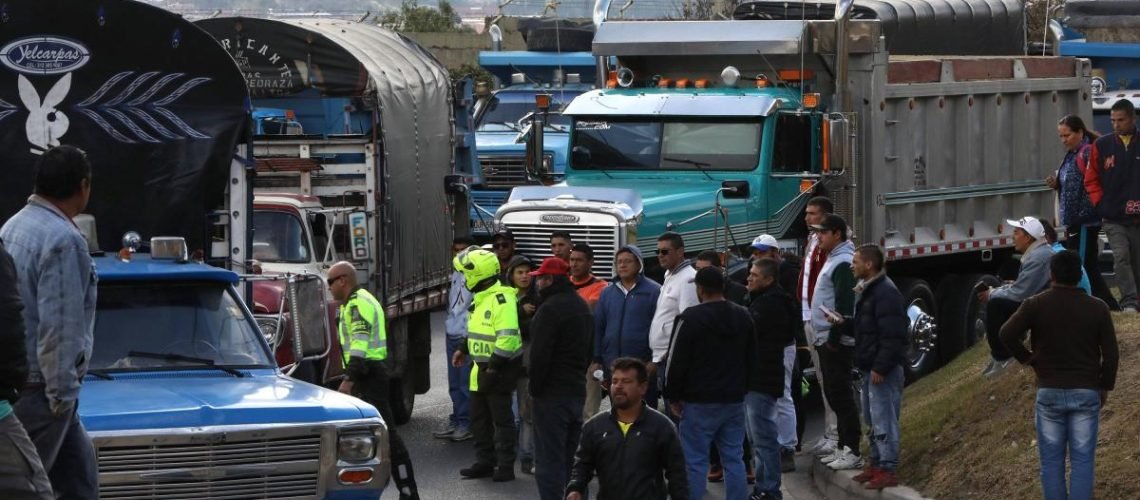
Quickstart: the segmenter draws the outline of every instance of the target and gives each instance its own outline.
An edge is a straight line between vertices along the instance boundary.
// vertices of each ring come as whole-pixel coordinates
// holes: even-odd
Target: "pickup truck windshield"
[[[246,316],[235,297],[224,282],[170,282],[150,283],[124,282],[99,285],[91,369],[110,372],[146,369],[210,369],[205,360],[212,362],[214,366],[263,367],[275,366],[264,345],[260,334]],[[170,356],[142,355],[138,353],[164,354]]]
[[[572,148],[584,148],[589,154],[589,162],[584,165],[574,164],[576,169],[631,170],[751,170],[757,167],[760,149],[761,123],[757,121],[744,122],[672,121],[661,122],[597,119],[580,117],[575,125]]]
[[[287,212],[267,211],[256,211],[253,220],[254,233],[252,250],[254,259],[264,262],[279,263],[310,263],[310,254],[308,241],[300,219],[293,214]]]
[[[513,101],[503,101],[496,97],[491,98],[486,105],[486,109],[482,111],[477,126],[477,131],[492,132],[519,132],[518,121],[529,113],[536,111],[532,95],[529,101],[523,102]],[[562,110],[564,103],[557,100],[558,94],[554,93],[555,98],[552,103],[551,110],[547,116],[548,123],[552,128],[562,131],[569,131],[570,119],[555,110]]]

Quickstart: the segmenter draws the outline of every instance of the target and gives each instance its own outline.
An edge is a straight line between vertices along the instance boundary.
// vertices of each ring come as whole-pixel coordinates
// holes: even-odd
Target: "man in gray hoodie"
[[[987,377],[994,377],[1003,372],[1013,361],[1012,354],[1000,339],[1000,330],[1005,323],[1017,310],[1024,300],[1047,289],[1050,284],[1049,262],[1053,252],[1045,237],[1046,233],[1043,224],[1035,217],[1022,217],[1021,219],[1005,221],[1013,228],[1013,238],[1015,249],[1021,255],[1021,266],[1016,279],[1013,283],[985,290],[979,293],[979,300],[986,303],[986,337],[991,349],[991,361],[982,374]]]

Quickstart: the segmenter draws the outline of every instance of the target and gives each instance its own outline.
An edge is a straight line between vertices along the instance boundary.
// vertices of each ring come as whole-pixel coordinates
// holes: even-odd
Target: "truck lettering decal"
[[[610,124],[606,121],[578,121],[575,125],[576,128],[580,130],[606,130],[610,129]]]

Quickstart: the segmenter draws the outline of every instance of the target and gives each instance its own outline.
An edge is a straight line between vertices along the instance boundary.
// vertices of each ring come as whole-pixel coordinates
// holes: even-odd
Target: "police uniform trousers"
[[[511,390],[517,385],[515,370],[508,369],[504,372],[486,373],[486,364],[476,362],[478,389],[471,391],[470,406],[469,410],[476,453],[476,464],[512,468],[516,458],[517,432],[513,410]]]

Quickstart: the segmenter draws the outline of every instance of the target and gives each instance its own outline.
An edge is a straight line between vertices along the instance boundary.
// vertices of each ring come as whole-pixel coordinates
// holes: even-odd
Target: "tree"
[[[418,5],[417,0],[403,0],[399,10],[386,13],[379,20],[380,26],[400,32],[464,32],[471,30],[460,25],[458,15],[448,0],[440,0],[438,9]]]

